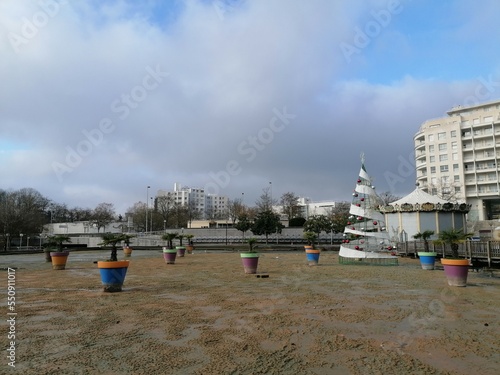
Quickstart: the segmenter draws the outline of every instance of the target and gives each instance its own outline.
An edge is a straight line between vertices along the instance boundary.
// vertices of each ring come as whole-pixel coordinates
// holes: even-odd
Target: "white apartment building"
[[[174,183],[174,191],[160,190],[156,193],[158,197],[165,196],[170,196],[174,202],[184,206],[191,205],[194,209],[202,214],[203,220],[212,217],[218,217],[227,211],[229,200],[227,197],[210,194],[206,194],[204,188],[192,188],[183,186],[179,183]]]
[[[500,219],[500,170],[499,166],[500,154],[500,100],[467,107],[456,107],[447,112],[447,116],[425,121],[414,138],[416,169],[416,180],[421,188],[431,194],[453,202],[463,202],[472,205],[467,219],[474,221]]]
[[[327,201],[313,202],[308,198],[302,197],[298,199],[298,204],[300,208],[301,216],[307,219],[312,216],[319,215],[328,215],[336,206],[336,201]]]

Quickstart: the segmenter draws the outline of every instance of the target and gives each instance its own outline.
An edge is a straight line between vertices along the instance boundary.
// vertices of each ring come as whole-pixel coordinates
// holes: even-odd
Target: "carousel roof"
[[[412,193],[396,201],[389,203],[388,205],[379,207],[380,211],[387,213],[396,212],[405,212],[428,211],[455,211],[465,213],[470,210],[470,205],[463,203],[452,203],[433,195],[427,193],[417,187]]]
[[[422,204],[426,203],[439,204],[444,204],[449,202],[443,199],[442,199],[437,196],[429,194],[417,187],[413,192],[402,198],[389,204],[393,206],[405,204]]]

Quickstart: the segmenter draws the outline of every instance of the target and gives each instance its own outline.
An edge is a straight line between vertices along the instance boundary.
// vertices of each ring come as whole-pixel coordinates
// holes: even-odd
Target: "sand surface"
[[[16,368],[10,368],[4,354],[0,366],[0,374],[345,374],[470,374],[495,375],[500,373],[500,273],[469,272],[468,287],[448,287],[443,270],[426,271],[421,269],[418,260],[401,258],[399,267],[338,265],[337,252],[322,252],[318,266],[308,266],[303,252],[265,253],[260,258],[259,273],[268,274],[268,279],[245,274],[238,253],[209,253],[199,252],[177,259],[175,265],[167,265],[158,250],[134,250],[122,293],[104,293],[94,260],[107,258],[108,252],[71,252],[66,270],[52,270],[41,254],[0,257],[2,272],[2,310],[7,318],[7,267],[16,267]],[[3,347],[8,346],[7,327],[4,322]]]

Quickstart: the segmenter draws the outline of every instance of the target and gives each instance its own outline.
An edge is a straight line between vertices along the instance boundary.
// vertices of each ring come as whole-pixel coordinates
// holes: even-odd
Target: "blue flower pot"
[[[438,253],[432,252],[418,252],[418,256],[419,256],[422,269],[427,270],[434,270],[435,265],[435,261],[437,254]]]
[[[105,292],[121,292],[124,281],[129,264],[129,261],[98,261],[98,267],[100,271],[101,279]]]

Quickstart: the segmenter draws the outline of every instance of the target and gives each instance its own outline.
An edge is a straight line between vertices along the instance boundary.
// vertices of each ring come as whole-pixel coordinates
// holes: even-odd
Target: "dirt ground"
[[[238,253],[207,253],[199,251],[176,260],[176,265],[166,265],[159,250],[134,250],[122,293],[103,293],[95,260],[107,258],[107,252],[71,252],[66,270],[52,270],[41,254],[0,257],[4,317],[9,318],[7,306],[7,267],[15,268],[16,307],[15,344],[16,349],[15,368],[9,367],[5,354],[0,365],[0,374],[364,374],[500,374],[500,272],[470,272],[467,288],[448,287],[443,270],[423,271],[416,260],[400,258],[400,266],[339,265],[337,252],[322,252],[318,266],[308,266],[303,252],[263,253],[259,263],[259,273],[268,274],[268,278],[245,275]],[[5,348],[9,345],[5,318],[2,338]]]

